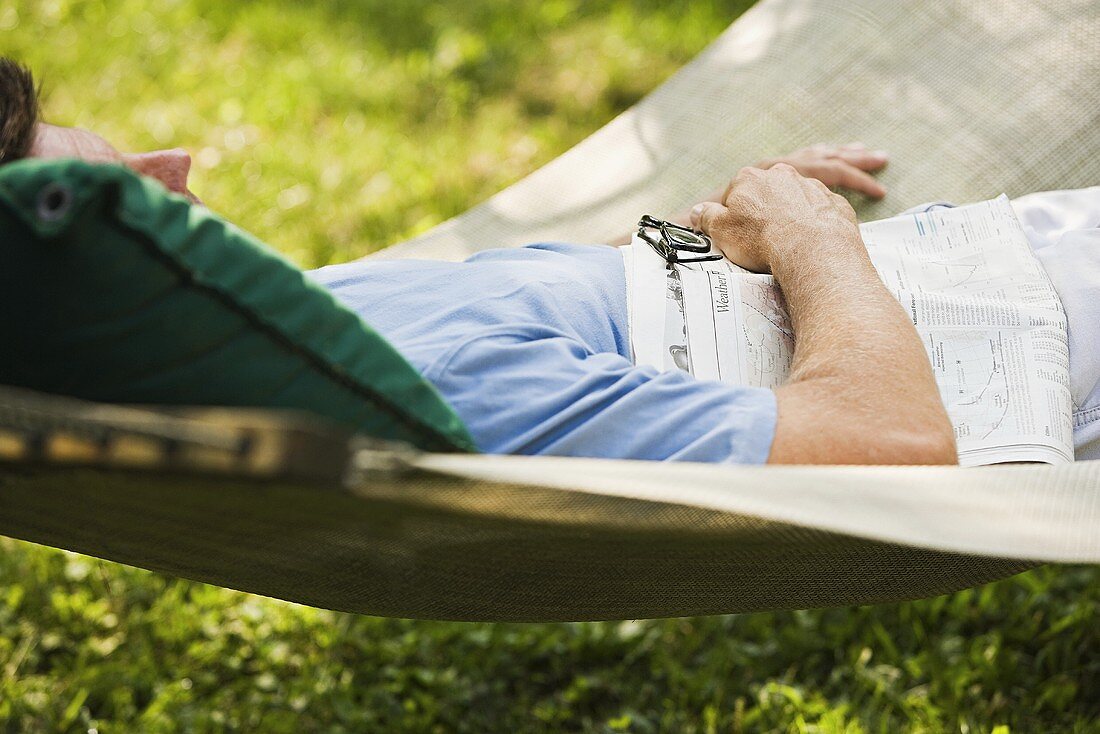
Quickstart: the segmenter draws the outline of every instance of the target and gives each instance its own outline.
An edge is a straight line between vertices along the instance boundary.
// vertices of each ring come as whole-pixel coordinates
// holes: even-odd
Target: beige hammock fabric
[[[632,228],[642,213],[660,214],[680,210],[731,177],[740,166],[816,142],[862,141],[890,151],[890,166],[880,177],[891,192],[882,203],[857,207],[862,220],[885,217],[922,202],[937,200],[961,202],[1100,184],[1100,5],[1093,0],[950,0],[939,2],[860,0],[762,0],[660,88],[573,149],[493,198],[414,240],[385,249],[374,257],[461,259],[478,250],[540,241],[603,242]]]
[[[278,431],[305,430],[283,420],[267,445],[265,462],[245,465],[217,461],[217,422],[188,427],[199,449],[185,462],[177,446],[172,475],[69,467],[25,468],[0,474],[0,533],[249,591],[335,609],[392,616],[474,620],[560,620],[641,618],[895,601],[938,594],[1009,575],[1039,562],[1100,562],[1100,462],[995,468],[745,467],[552,458],[428,455],[371,448],[327,456],[325,465],[342,483],[309,484],[290,458],[304,454]],[[750,161],[818,141],[862,140],[891,151],[887,202],[859,209],[864,218],[877,218],[927,199],[970,200],[1100,184],[1100,5],[1092,0],[1004,0],[921,3],[836,0],[763,0],[664,86],[567,154],[471,211],[377,257],[461,258],[479,249],[547,239],[597,242],[627,230],[642,212],[665,213],[684,206]],[[122,422],[129,430],[145,421],[131,410]],[[228,474],[217,480],[193,474],[213,467]]]

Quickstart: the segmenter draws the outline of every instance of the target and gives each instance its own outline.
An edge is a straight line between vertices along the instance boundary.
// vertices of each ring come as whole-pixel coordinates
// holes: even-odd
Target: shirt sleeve
[[[776,426],[776,400],[772,390],[699,380],[681,371],[659,373],[648,367],[638,367],[617,353],[593,353],[577,340],[562,334],[506,334],[486,335],[463,342],[424,373],[462,417],[481,450],[491,453],[544,454],[564,456],[763,464],[768,457]]]

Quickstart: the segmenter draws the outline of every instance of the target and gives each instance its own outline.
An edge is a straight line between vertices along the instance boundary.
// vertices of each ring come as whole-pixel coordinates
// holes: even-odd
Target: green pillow
[[[405,441],[432,451],[476,450],[459,417],[393,347],[323,289],[247,233],[121,166],[91,164],[75,160],[24,160],[0,166],[0,383],[106,402],[271,407],[307,410],[375,437]]]

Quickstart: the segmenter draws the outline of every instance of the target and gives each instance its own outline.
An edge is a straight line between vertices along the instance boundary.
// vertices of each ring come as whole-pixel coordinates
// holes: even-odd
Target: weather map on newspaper
[[[779,386],[790,371],[794,348],[794,338],[782,293],[770,277],[744,275],[739,278],[740,321],[739,326],[744,342],[746,353],[744,372],[743,376],[747,384],[768,387]]]
[[[794,338],[782,293],[771,276],[749,273],[726,261],[717,261],[681,271],[692,355],[692,372],[697,377],[760,387],[774,388],[782,384],[790,372],[794,349]]]
[[[961,464],[972,465],[1013,461],[1072,462],[1072,404],[1068,383],[1068,343],[1066,318],[1053,286],[1033,253],[1006,197],[964,207],[940,208],[861,225],[861,231],[872,261],[886,286],[904,307],[925,344],[936,381],[955,429]],[[750,273],[725,260],[677,266],[666,273],[668,308],[646,310],[637,284],[645,282],[644,268],[668,268],[660,258],[633,257],[631,335],[638,364],[649,363],[661,369],[682,368],[700,378],[775,389],[787,379],[794,358],[795,341],[782,291],[770,276]],[[661,360],[646,359],[647,354],[666,355]]]
[[[926,335],[941,391],[953,408],[956,434],[960,437],[976,437],[987,438],[999,431],[1006,421],[1013,420],[1013,393],[1007,361],[1006,349],[1013,341],[1012,333],[990,332],[951,333],[947,339],[933,332]]]

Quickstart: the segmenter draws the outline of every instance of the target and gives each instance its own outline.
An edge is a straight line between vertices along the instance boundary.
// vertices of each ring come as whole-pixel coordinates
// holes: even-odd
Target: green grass
[[[1094,568],[1046,568],[977,590],[904,605],[644,622],[532,625],[427,623],[360,617],[295,606],[7,540],[0,540],[0,731],[361,731],[900,732],[1100,732],[1100,571]],[[676,4],[655,0],[515,1],[335,0],[324,2],[138,1],[0,0],[0,50],[31,62],[45,85],[47,115],[55,122],[94,128],[126,150],[181,145],[196,155],[194,188],[211,206],[307,266],[347,260],[413,235],[467,208],[563,151],[644,94],[704,46],[748,3],[736,0]]]
[[[194,190],[215,210],[249,229],[307,267],[352,259],[425,230],[479,202],[566,149],[638,99],[702,48],[750,1],[695,2],[682,9],[654,0],[549,0],[433,2],[422,0],[357,0],[238,2],[195,0],[80,2],[69,0],[16,0],[16,5],[0,4],[0,50],[31,62],[44,84],[50,121],[95,129],[125,151],[182,146],[195,155]]]
[[[1100,650],[1098,573],[1092,568],[1045,568],[992,586],[920,602],[885,606],[641,622],[542,625],[429,623],[362,617],[301,607],[10,541],[0,541],[0,715],[12,731],[258,731],[516,732],[531,731],[725,732],[1099,732]]]

